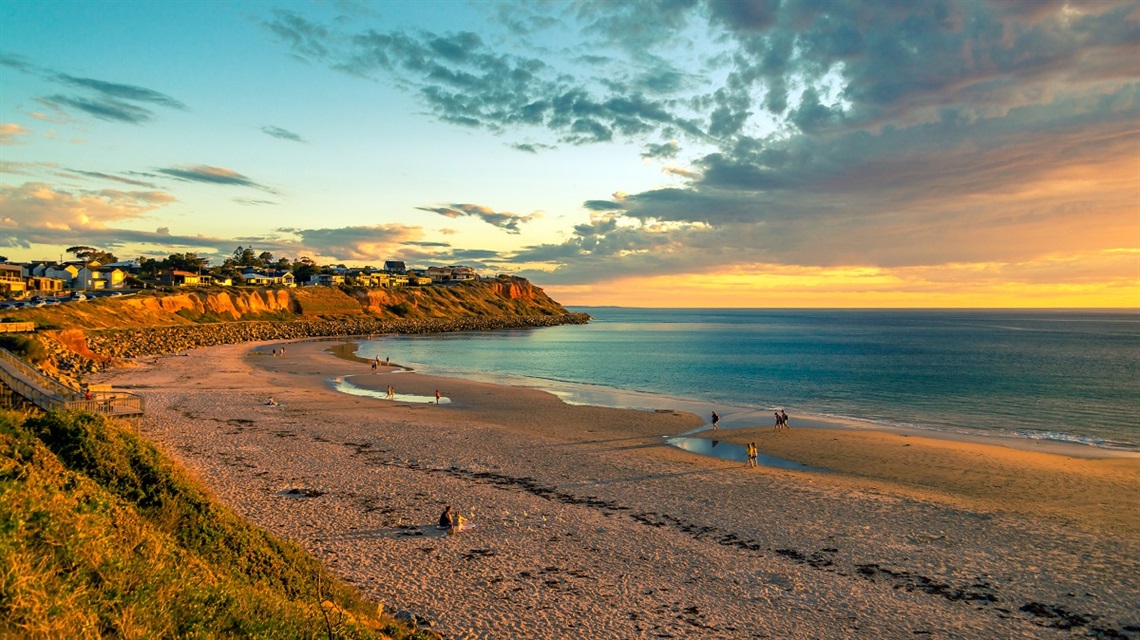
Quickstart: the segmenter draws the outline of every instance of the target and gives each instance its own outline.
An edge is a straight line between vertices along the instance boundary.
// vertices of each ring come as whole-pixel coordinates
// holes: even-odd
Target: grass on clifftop
[[[382,615],[344,582],[331,577],[300,548],[240,519],[235,513],[211,499],[205,490],[152,445],[114,422],[91,414],[52,414],[33,418],[0,410],[0,637],[58,638],[65,637],[182,638],[247,637],[272,638],[380,638],[409,639],[421,637]]]

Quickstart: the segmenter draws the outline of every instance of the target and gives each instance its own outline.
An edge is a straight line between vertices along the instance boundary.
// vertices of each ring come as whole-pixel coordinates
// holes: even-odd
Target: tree
[[[208,260],[192,252],[172,254],[161,262],[161,268],[165,270],[178,270],[196,272],[206,267]]]
[[[78,245],[66,249],[67,252],[73,254],[78,259],[90,262],[96,261],[102,264],[112,263],[117,261],[117,257],[111,253],[100,250],[93,247],[82,245]]]
[[[240,267],[257,267],[262,265],[253,251],[252,247],[246,248],[239,245],[232,255],[232,261],[235,266]]]
[[[273,262],[273,256],[271,252],[267,251],[264,251],[256,257],[260,264],[256,266],[261,266],[269,264]]]

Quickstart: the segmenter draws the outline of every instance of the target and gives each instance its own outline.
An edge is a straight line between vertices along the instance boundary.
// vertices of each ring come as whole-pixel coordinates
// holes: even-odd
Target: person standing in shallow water
[[[711,421],[713,430],[718,430],[719,426],[720,416],[713,410],[711,417]]]
[[[439,389],[435,390],[435,402],[437,405],[440,404],[441,393]]]

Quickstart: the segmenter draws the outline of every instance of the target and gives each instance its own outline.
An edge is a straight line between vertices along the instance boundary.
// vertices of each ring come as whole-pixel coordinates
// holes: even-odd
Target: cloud
[[[307,142],[298,134],[293,132],[279,127],[266,125],[262,127],[261,130],[268,135],[277,138],[290,141],[302,143]]]
[[[641,155],[642,158],[674,158],[679,152],[679,145],[675,140],[660,144],[647,144]]]
[[[31,132],[24,127],[14,123],[0,123],[0,146],[25,144],[23,138]]]
[[[420,240],[423,236],[422,228],[395,224],[300,230],[293,231],[300,239],[300,244],[317,254],[343,260],[358,260],[367,261],[384,260],[401,252],[406,245]]]
[[[211,184],[249,187],[275,193],[271,188],[264,186],[241,174],[231,169],[201,165],[187,166],[155,169],[157,172],[184,181],[197,182]]]
[[[698,131],[698,126],[668,109],[668,98],[646,96],[679,86],[670,69],[656,69],[633,81],[594,92],[539,58],[505,53],[473,32],[445,33],[363,30],[342,32],[337,27],[319,24],[290,11],[279,11],[263,25],[297,56],[358,77],[394,79],[397,85],[416,92],[441,122],[502,132],[521,127],[542,127],[557,133],[561,142],[572,144],[597,143],[665,128]]]
[[[28,74],[38,76],[49,82],[60,86],[85,92],[80,94],[65,94],[61,93],[40,97],[39,101],[56,110],[64,111],[68,108],[79,110],[102,120],[140,125],[154,119],[156,113],[149,107],[156,106],[179,110],[187,110],[187,106],[179,100],[155,90],[139,86],[112,82],[91,78],[74,76],[38,66],[22,57],[9,54],[0,54],[0,64]],[[54,121],[64,119],[37,113],[33,117]]]
[[[529,222],[540,217],[539,212],[524,215],[502,212],[497,212],[488,207],[472,204],[452,204],[448,206],[432,207],[416,207],[420,210],[436,213],[450,218],[475,217],[491,225],[504,230],[512,234],[517,234],[521,232],[520,224]]]
[[[67,173],[104,180],[108,180],[136,186],[151,188],[157,188],[153,183],[149,182],[102,172],[78,170],[79,169],[66,169]]]
[[[511,148],[528,153],[536,154],[542,151],[548,151],[557,150],[556,146],[537,143],[515,143],[509,145]]]
[[[57,237],[81,240],[84,233],[106,229],[108,223],[139,218],[174,201],[173,195],[159,191],[138,191],[126,192],[108,189],[97,191],[65,191],[40,182],[29,182],[19,186],[1,186],[0,192],[0,245],[29,247],[36,242],[49,242],[44,238]]]

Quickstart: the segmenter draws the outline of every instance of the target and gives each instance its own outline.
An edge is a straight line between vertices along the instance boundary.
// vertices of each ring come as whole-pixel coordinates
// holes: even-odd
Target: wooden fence
[[[121,391],[99,391],[86,394],[78,392],[41,373],[5,349],[0,348],[0,381],[18,394],[45,411],[60,410],[79,410],[116,417],[138,416],[144,413],[145,403],[141,396]]]

